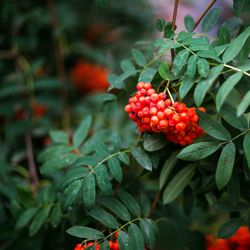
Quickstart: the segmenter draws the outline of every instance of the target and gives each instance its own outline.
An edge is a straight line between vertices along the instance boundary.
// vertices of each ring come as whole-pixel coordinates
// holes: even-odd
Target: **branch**
[[[172,19],[172,31],[176,30],[175,29],[176,23],[176,19],[178,10],[179,2],[181,0],[175,0],[174,5],[174,7]],[[171,49],[171,60],[173,63],[174,55],[174,49]]]
[[[58,80],[62,82],[63,84],[61,92],[61,97],[63,101],[63,103],[64,109],[62,118],[64,126],[64,130],[68,128],[70,116],[68,110],[68,97],[67,90],[65,84],[66,74],[65,72],[64,57],[61,45],[59,39],[55,38],[54,39],[55,56],[56,64],[57,76]],[[56,34],[57,26],[57,21],[55,5],[55,1],[53,0],[47,0],[48,7],[51,23],[52,32],[53,36]]]
[[[38,186],[39,182],[39,180],[38,176],[35,162],[34,157],[32,141],[32,138],[30,132],[27,132],[25,136],[26,150],[27,160],[28,158],[29,174],[31,183],[34,185],[35,189],[36,190]]]
[[[215,3],[217,0],[212,0],[206,7],[206,8],[202,14],[200,15],[195,23],[193,30],[195,30],[200,23],[203,18],[212,7]]]

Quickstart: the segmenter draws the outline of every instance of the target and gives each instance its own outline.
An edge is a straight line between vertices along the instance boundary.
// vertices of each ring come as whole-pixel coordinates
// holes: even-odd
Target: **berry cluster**
[[[140,82],[137,85],[137,90],[136,94],[129,99],[129,103],[125,106],[125,110],[129,115],[130,119],[136,123],[138,127],[141,132],[146,132],[150,133],[155,132],[161,132],[165,134],[168,140],[183,146],[192,143],[194,139],[205,133],[197,123],[199,119],[198,115],[197,115],[194,107],[187,108],[185,104],[177,102],[172,103],[170,99],[166,99],[166,94],[162,92],[158,94],[149,82],[146,83]],[[200,110],[205,112],[205,109],[201,106]]]
[[[109,243],[109,249],[112,250],[120,250],[118,242],[118,238],[119,232],[116,232],[114,236],[114,241],[111,240],[107,243]],[[100,246],[99,244],[92,243],[94,242],[90,242],[85,245],[79,244],[77,244],[74,249],[75,250],[84,250],[88,247],[93,246],[95,244],[96,248],[94,249],[99,250],[100,250]],[[145,249],[146,250],[147,250],[146,246]]]
[[[248,227],[244,226],[241,226],[233,236],[227,239],[215,239],[212,235],[208,235],[206,239],[207,239],[207,250],[249,250],[250,248],[250,233]]]
[[[77,90],[81,91],[82,93],[91,92],[101,92],[106,91],[109,86],[108,80],[107,80],[109,72],[108,69],[100,65],[92,63],[87,62],[83,60],[80,60],[70,72],[70,79]]]

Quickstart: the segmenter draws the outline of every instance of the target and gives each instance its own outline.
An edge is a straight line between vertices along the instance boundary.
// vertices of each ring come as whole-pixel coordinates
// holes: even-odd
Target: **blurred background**
[[[134,138],[134,134],[127,131],[134,131],[134,127],[128,120],[123,110],[125,98],[114,90],[110,91],[117,94],[121,104],[114,103],[115,96],[105,92],[109,87],[108,80],[110,73],[121,73],[120,60],[131,57],[130,50],[134,47],[139,48],[160,35],[155,28],[155,23],[158,18],[164,18],[168,21],[172,19],[173,0],[97,0],[93,1],[83,0],[15,0],[0,0],[0,161],[0,249],[7,249],[68,249],[74,245],[65,233],[67,222],[60,224],[59,228],[48,228],[32,238],[27,237],[27,231],[14,231],[16,219],[22,210],[36,203],[34,196],[34,191],[31,184],[37,184],[37,175],[30,176],[29,171],[30,166],[38,165],[38,153],[51,143],[48,134],[51,129],[62,129],[71,134],[82,118],[90,113],[95,116],[95,124],[93,129],[99,138],[106,138],[109,134],[107,130],[117,131],[122,135],[124,144],[128,144]],[[188,14],[197,18],[209,1],[185,0],[180,3],[177,19],[177,30],[184,29],[184,16]],[[223,13],[220,22],[232,16],[232,0],[218,1],[217,6],[223,7]],[[42,178],[38,172],[41,186],[47,186],[51,179]],[[76,220],[72,211],[69,215],[70,220]],[[178,249],[179,246],[173,246],[179,242],[175,241],[171,249]],[[241,17],[246,20],[250,17],[246,14]],[[217,32],[215,27],[211,36]],[[174,207],[170,213],[176,212]],[[169,231],[173,230],[170,224]]]

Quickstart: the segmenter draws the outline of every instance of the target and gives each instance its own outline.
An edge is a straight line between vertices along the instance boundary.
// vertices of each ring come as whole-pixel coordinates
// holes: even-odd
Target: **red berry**
[[[175,126],[178,131],[182,131],[186,128],[186,124],[184,122],[180,122],[175,125],[177,126]]]
[[[200,107],[197,109],[203,112],[206,112],[206,109],[203,107]]]
[[[155,93],[151,95],[151,100],[156,103],[157,102],[159,101],[159,95]]]
[[[137,90],[142,90],[140,89],[144,88],[144,82],[138,82],[136,88],[137,86]]]
[[[182,112],[186,111],[186,105],[182,103],[180,103],[176,109],[177,109],[177,111],[181,113]]]
[[[128,104],[125,106],[125,111],[128,113],[130,113],[132,110],[131,106]]]
[[[174,122],[175,121],[177,124],[180,120],[180,117],[177,113],[175,114],[174,114],[172,118]]]
[[[159,96],[160,100],[165,100],[166,98],[166,94],[162,92],[158,94],[160,95]]]
[[[152,116],[151,119],[151,123],[154,127],[155,126],[159,123],[159,118],[156,116]]]
[[[168,127],[168,121],[166,120],[161,120],[159,123],[159,127],[163,128],[163,129]]]
[[[166,106],[164,101],[162,100],[161,100],[157,102],[156,106],[159,110],[164,111],[164,110]]]
[[[148,90],[148,89],[152,88],[152,87],[151,83],[148,82],[144,84],[144,89]]]
[[[151,107],[149,111],[150,115],[152,115],[153,116],[157,114],[158,111],[156,107],[152,107],[152,109]]]
[[[199,119],[198,115],[195,115],[190,119],[194,122],[198,122]]]
[[[158,118],[161,120],[165,118],[164,112],[160,111],[157,113]]]
[[[165,109],[164,112],[165,116],[169,118],[172,117],[173,113],[173,111],[169,108]]]
[[[155,93],[155,90],[152,88],[151,88],[147,90],[147,95],[150,96]]]
[[[171,106],[172,104],[171,100],[170,99],[166,99],[165,102],[166,107],[167,106]]]

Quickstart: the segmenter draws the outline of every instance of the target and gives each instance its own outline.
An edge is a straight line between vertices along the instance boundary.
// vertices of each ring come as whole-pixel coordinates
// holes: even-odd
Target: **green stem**
[[[88,166],[91,170],[88,174],[88,175],[94,173],[95,169],[102,164],[108,160],[122,153],[127,153],[131,151],[129,149],[125,149],[127,150],[117,152],[115,153],[110,155],[99,162],[98,163],[94,168],[93,168],[89,166]]]
[[[238,138],[247,133],[250,131],[250,128],[247,129],[241,133],[229,140],[225,142],[219,144],[220,146],[228,143],[233,141]]]

